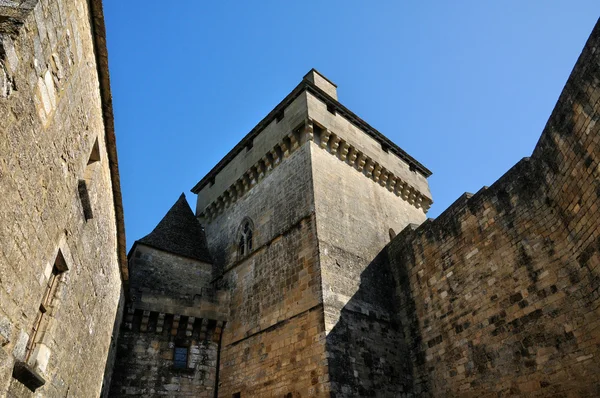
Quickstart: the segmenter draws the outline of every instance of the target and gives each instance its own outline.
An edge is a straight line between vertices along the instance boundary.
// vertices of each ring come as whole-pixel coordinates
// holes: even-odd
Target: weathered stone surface
[[[174,396],[213,397],[217,387],[218,360],[222,329],[229,312],[227,292],[213,289],[213,266],[210,262],[202,229],[182,195],[151,234],[135,242],[129,254],[130,282],[130,292],[125,314],[119,333],[114,370],[110,388],[104,390],[107,397],[146,396]],[[186,351],[185,365],[176,362],[175,349]]]
[[[218,347],[220,336],[220,329],[214,321],[203,323],[201,319],[182,317],[176,322],[172,313],[159,320],[159,314],[151,312],[144,329],[144,313],[140,310],[136,310],[131,328],[126,325],[121,331],[118,342],[118,356],[112,380],[112,387],[108,396],[113,397],[142,396],[166,396],[213,397],[216,382]],[[185,368],[179,369],[174,367],[173,354],[175,344],[188,347],[188,360]],[[189,327],[190,335],[185,335]]]
[[[212,263],[187,259],[164,248],[137,246],[130,254],[132,296],[122,328],[114,395],[259,397],[350,396],[597,396],[600,390],[599,345],[600,185],[600,23],[595,29],[576,66],[531,158],[525,158],[490,187],[461,197],[436,220],[425,220],[431,200],[427,179],[431,172],[336,101],[336,87],[314,70],[192,190],[198,195],[196,214],[202,225]],[[176,343],[188,346],[190,356],[209,358],[185,376],[173,369]],[[214,327],[212,344],[202,344]]]
[[[523,159],[489,188],[462,197],[434,221],[425,223],[415,230],[409,228],[397,236],[387,249],[396,286],[398,316],[410,353],[410,374],[413,378],[412,393],[422,396],[510,396],[595,397],[600,393],[600,328],[599,296],[600,278],[600,123],[600,25],[598,23],[585,47],[561,95],[531,158]]]
[[[36,396],[60,397],[71,396],[90,397],[99,396],[121,289],[119,254],[124,248],[117,235],[117,204],[115,179],[116,163],[114,141],[109,141],[106,99],[110,100],[108,81],[100,78],[98,56],[106,53],[95,43],[101,23],[91,9],[98,1],[29,0],[0,3],[0,162],[0,336],[0,396],[28,397],[34,394],[12,376],[16,361],[24,361],[46,381],[37,391]],[[95,217],[86,221],[78,192],[78,180],[89,178],[88,193]],[[43,299],[54,265],[60,263],[61,268],[51,299]],[[27,346],[42,304],[45,312],[33,345]],[[88,165],[94,142],[98,142],[100,158],[92,165]]]

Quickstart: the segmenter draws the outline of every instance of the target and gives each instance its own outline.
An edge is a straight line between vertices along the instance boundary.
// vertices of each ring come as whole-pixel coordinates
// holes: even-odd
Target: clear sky
[[[338,85],[338,100],[434,172],[429,181],[435,203],[427,214],[434,218],[465,191],[474,192],[496,180],[521,158],[530,155],[586,40],[600,14],[600,1],[396,1],[200,1],[104,0],[115,117],[128,246],[151,231],[183,191],[194,210],[196,197],[189,190],[248,132],[297,85],[312,66]]]

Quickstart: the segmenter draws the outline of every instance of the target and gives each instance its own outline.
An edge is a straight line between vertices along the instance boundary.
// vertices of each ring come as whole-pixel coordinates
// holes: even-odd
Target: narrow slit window
[[[248,254],[252,251],[253,247],[253,227],[252,223],[248,218],[242,222],[238,238],[238,253],[240,257],[242,257]]]
[[[86,221],[93,218],[93,214],[92,201],[90,193],[92,182],[100,161],[101,160],[98,139],[96,138],[92,147],[92,149],[85,168],[83,178],[78,181],[78,192],[84,215]]]

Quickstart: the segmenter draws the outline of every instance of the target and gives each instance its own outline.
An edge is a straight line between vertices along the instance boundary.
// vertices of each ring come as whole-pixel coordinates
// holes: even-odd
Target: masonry
[[[136,242],[129,253],[130,295],[119,339],[111,396],[220,396],[224,397],[391,396],[599,396],[600,390],[598,375],[600,226],[598,208],[600,189],[600,139],[598,117],[600,94],[600,24],[593,31],[532,156],[521,161],[491,187],[461,197],[434,221],[425,216],[432,202],[427,179],[432,172],[339,102],[336,85],[314,69],[191,190],[197,195],[195,214],[182,194],[153,231]]]
[[[446,396],[472,395],[571,396],[599,396],[600,390],[600,183],[600,25],[596,25],[564,89],[531,157],[523,159],[489,188],[485,187],[474,195],[465,194],[435,220],[427,221],[417,228],[409,226],[386,249],[399,307],[398,320],[410,352],[413,382],[411,391],[417,395]]]
[[[122,299],[122,282],[127,280],[123,219],[112,115],[101,2],[97,1],[0,1],[0,359],[0,396],[21,397],[41,396],[54,397],[91,397],[99,395],[103,384],[106,365],[119,304]]]

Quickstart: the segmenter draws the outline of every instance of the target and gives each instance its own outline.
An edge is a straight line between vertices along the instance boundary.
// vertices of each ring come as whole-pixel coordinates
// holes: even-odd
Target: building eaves
[[[110,78],[108,66],[108,54],[106,42],[106,32],[104,18],[102,0],[89,0],[92,23],[92,29],[96,61],[100,87],[100,91],[105,131],[105,135],[111,181],[116,222],[118,258],[122,282],[124,283],[124,291],[128,292],[127,286],[129,277],[127,262],[124,217],[122,201],[122,195],[120,187],[120,176],[118,166],[112,97],[110,86]]]
[[[410,166],[427,178],[432,174],[432,172],[385,136],[343,105],[338,101],[330,96],[317,86],[304,78],[268,115],[264,118],[224,157],[190,190],[197,195],[201,189],[205,186],[258,135],[267,126],[276,118],[280,111],[284,109],[288,106],[299,96],[304,92],[307,91],[314,95],[329,106],[334,108],[336,112],[340,114],[357,127],[373,138],[390,149],[388,150],[396,155]]]

